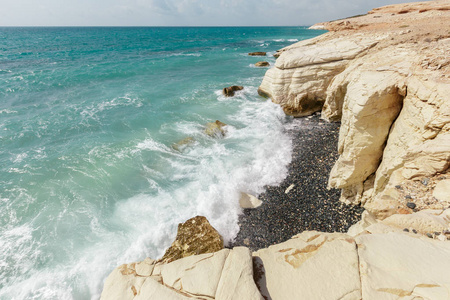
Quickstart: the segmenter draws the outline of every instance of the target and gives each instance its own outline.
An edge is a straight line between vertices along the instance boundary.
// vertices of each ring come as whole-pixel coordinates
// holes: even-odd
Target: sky
[[[0,26],[287,26],[310,25],[319,22],[328,21],[365,13],[373,8],[396,3],[414,2],[415,1],[389,0],[0,0]]]

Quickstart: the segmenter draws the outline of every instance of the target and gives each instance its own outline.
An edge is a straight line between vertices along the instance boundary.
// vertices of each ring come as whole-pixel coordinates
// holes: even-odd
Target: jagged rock
[[[255,196],[245,193],[241,193],[241,196],[239,202],[241,208],[256,208],[262,205],[262,201],[255,197]]]
[[[205,133],[210,136],[212,137],[221,138],[225,136],[225,131],[224,127],[228,125],[224,123],[219,121],[220,120],[216,120],[215,122],[208,123],[206,124]]]
[[[247,54],[250,56],[266,56],[266,52],[252,52]]]
[[[195,143],[195,139],[191,137],[187,137],[172,145],[172,148],[177,151],[182,151],[189,146]]]
[[[201,216],[197,216],[188,220],[184,223],[179,224],[176,238],[169,249],[167,249],[162,259],[163,261],[170,262],[177,260],[184,257],[206,253],[212,253],[224,249],[223,240],[219,233],[213,228],[205,217]]]
[[[338,233],[331,234],[309,231],[295,236],[289,241],[260,250],[254,253],[257,264],[262,277],[257,283],[263,296],[271,300],[294,299],[361,299],[361,291],[358,261],[355,241],[347,235]]]
[[[243,90],[244,87],[242,86],[232,86],[224,88],[223,89],[223,94],[228,97],[231,97],[235,95],[235,91]]]
[[[270,66],[270,63],[266,61],[262,61],[255,63],[255,66],[258,67],[263,67]]]

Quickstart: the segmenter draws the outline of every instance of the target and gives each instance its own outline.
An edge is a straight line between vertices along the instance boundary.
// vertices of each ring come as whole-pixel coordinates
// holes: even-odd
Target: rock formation
[[[273,300],[298,299],[325,299],[330,300],[349,299],[449,299],[450,281],[449,273],[450,261],[450,209],[444,210],[431,210],[405,215],[395,215],[380,221],[366,211],[361,221],[350,228],[348,234],[307,231],[293,237],[288,241],[251,253],[246,247],[236,247],[215,252],[186,257],[169,263],[150,259],[120,266],[113,271],[106,280],[101,298],[105,300],[174,299],[217,299],[256,300],[269,299]]]
[[[212,253],[224,249],[223,240],[219,233],[213,228],[205,217],[201,216],[197,216],[190,219],[183,223],[179,224],[176,238],[171,247],[167,249],[161,260],[165,262],[171,262],[186,257],[199,254]]]
[[[231,97],[235,95],[235,91],[243,90],[244,87],[242,86],[232,86],[224,88],[223,89],[223,94],[228,97]]]
[[[214,121],[216,122],[211,122],[206,124],[205,133],[209,136],[219,138],[221,138],[225,136],[225,131],[224,127],[228,124],[226,124],[218,120]]]
[[[349,19],[320,24],[314,27],[324,28],[332,31],[314,39],[303,41],[282,49],[274,67],[267,72],[259,89],[260,94],[268,96],[281,105],[286,113],[295,116],[305,116],[321,110],[323,118],[329,121],[342,121],[338,149],[340,156],[330,175],[329,187],[342,189],[342,201],[362,205],[381,218],[390,216],[406,205],[399,190],[395,187],[422,178],[432,179],[446,173],[450,165],[450,57],[450,31],[443,24],[450,24],[450,0],[387,6],[373,10],[367,15]],[[440,208],[447,207],[448,203],[444,201]]]
[[[259,67],[265,67],[270,66],[270,63],[266,61],[260,61],[254,64],[256,65],[254,66]]]
[[[266,52],[252,52],[247,54],[250,56],[266,56]]]

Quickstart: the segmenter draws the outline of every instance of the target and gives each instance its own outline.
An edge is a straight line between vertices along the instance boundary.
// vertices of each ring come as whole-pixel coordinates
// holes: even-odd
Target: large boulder
[[[197,216],[190,219],[183,223],[179,223],[176,239],[166,251],[162,259],[163,261],[170,262],[177,260],[181,258],[199,254],[216,252],[224,248],[223,240],[219,233],[213,228],[205,217],[201,216]]]

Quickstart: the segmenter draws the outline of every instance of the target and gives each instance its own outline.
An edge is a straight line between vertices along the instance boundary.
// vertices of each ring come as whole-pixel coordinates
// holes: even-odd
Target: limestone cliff
[[[450,162],[450,32],[450,1],[445,0],[387,6],[372,11],[365,16],[315,25],[314,28],[324,28],[331,31],[314,39],[300,42],[281,50],[274,68],[268,70],[260,87],[260,94],[270,96],[275,103],[279,103],[288,115],[303,116],[322,110],[322,118],[331,121],[342,121],[338,149],[340,156],[330,175],[329,187],[342,189],[342,200],[348,203],[361,204],[382,219],[405,207],[406,202],[398,187],[409,184],[412,179],[429,179],[447,172]],[[448,207],[450,203],[443,201],[440,208]]]

